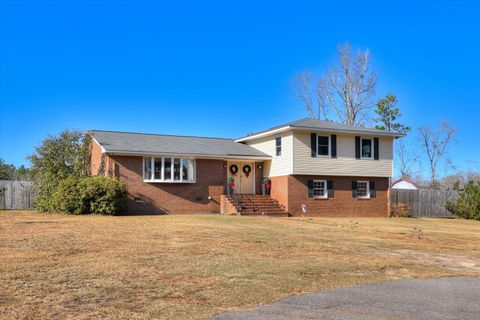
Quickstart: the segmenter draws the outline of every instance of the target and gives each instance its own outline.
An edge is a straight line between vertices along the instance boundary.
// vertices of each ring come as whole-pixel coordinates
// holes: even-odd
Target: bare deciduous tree
[[[414,167],[419,164],[419,158],[417,153],[412,149],[408,149],[404,141],[400,141],[396,147],[396,152],[398,168],[400,175],[405,178],[411,179],[414,173]]]
[[[443,121],[438,129],[433,129],[429,126],[426,126],[419,128],[420,137],[423,143],[423,147],[426,153],[429,162],[431,177],[431,188],[438,188],[437,174],[436,176],[437,166],[440,160],[444,157],[446,153],[447,147],[449,143],[458,130],[450,125],[447,121]]]
[[[323,100],[320,100],[314,85],[314,76],[311,71],[307,70],[299,73],[295,76],[292,82],[292,87],[294,91],[296,96],[302,101],[307,112],[310,118],[323,119],[328,120],[327,111],[324,104]]]
[[[376,74],[370,70],[370,55],[368,49],[364,52],[360,51],[353,55],[350,45],[348,44],[338,46],[339,63],[328,70],[327,74],[318,81],[313,89],[312,73],[307,71],[301,73],[294,78],[295,91],[304,104],[310,116],[317,118],[326,118],[329,110],[333,112],[340,122],[347,124],[354,125],[364,124],[369,118],[368,111],[372,108],[374,104],[372,100],[375,94],[376,78]]]

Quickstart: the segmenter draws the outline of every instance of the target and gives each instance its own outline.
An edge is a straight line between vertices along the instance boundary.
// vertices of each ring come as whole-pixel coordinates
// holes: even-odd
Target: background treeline
[[[9,164],[5,163],[4,159],[0,158],[0,180],[12,180],[29,181],[33,178],[31,178],[30,168],[26,167],[22,165],[17,168],[13,164]]]

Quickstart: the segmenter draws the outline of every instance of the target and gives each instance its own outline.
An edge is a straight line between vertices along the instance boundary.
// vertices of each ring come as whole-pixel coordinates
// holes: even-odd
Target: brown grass
[[[460,275],[479,276],[480,269],[480,223],[471,221],[430,219],[332,219],[265,218],[210,215],[121,217],[47,215],[28,212],[1,212],[0,220],[0,318],[54,318],[69,319],[105,318],[200,319],[223,311],[254,306],[294,294],[310,292],[330,288],[402,278],[433,277]]]

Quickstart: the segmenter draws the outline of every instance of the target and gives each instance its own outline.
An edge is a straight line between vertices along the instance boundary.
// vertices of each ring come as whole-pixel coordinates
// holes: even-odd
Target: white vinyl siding
[[[293,137],[292,132],[286,132],[281,134],[262,138],[247,142],[247,144],[263,152],[272,157],[272,161],[264,161],[263,175],[267,177],[271,177],[289,175],[293,173]],[[276,138],[278,138],[281,137],[281,155],[276,156]]]
[[[294,131],[293,138],[294,155],[293,164],[293,174],[316,175],[358,176],[373,177],[391,177],[393,166],[393,137],[379,137],[379,160],[369,159],[364,159],[360,160],[355,158],[355,134],[337,134],[337,158],[321,157],[311,157],[311,140],[310,132],[298,131]],[[333,132],[318,133],[318,135],[328,135]],[[374,138],[374,136],[366,136],[362,135],[362,138]]]

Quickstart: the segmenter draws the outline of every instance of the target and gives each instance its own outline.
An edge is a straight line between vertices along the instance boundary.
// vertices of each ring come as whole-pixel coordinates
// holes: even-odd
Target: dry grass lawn
[[[15,319],[37,318],[78,319],[102,318],[145,319],[201,319],[223,311],[253,306],[294,294],[316,291],[328,288],[383,281],[392,279],[467,275],[480,276],[480,223],[472,221],[429,219],[329,219],[269,218],[210,215],[121,217],[48,215],[29,212],[0,212],[0,318]]]

